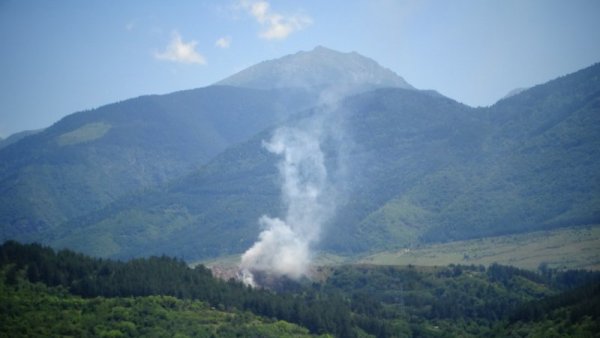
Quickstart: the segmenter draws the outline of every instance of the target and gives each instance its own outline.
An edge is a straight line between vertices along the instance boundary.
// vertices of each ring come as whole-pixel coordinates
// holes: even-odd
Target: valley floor
[[[364,263],[382,265],[402,265],[441,266],[450,264],[485,265],[496,263],[515,266],[523,269],[536,270],[542,263],[552,268],[565,269],[579,269],[600,270],[600,225],[591,225],[583,227],[574,227],[512,235],[428,245],[415,248],[408,248],[377,253],[359,259],[358,263]]]
[[[316,266],[326,266],[348,264],[403,265],[428,266],[445,266],[450,264],[473,265],[483,265],[488,266],[494,263],[509,265],[528,270],[536,270],[543,264],[550,268],[559,269],[582,269],[600,271],[600,225],[590,225],[581,227],[571,227],[545,231],[541,231],[519,234],[443,243],[439,243],[379,252],[363,256],[341,256],[329,253],[320,253],[315,260]],[[202,264],[218,271],[217,275],[223,275],[227,279],[233,276],[234,271],[241,259],[240,255],[231,255],[208,260],[193,262],[191,266]]]

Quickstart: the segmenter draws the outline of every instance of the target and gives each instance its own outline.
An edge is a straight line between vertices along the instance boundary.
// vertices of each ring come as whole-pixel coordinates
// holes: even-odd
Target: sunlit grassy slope
[[[581,227],[572,227],[546,231],[540,231],[522,234],[491,237],[479,239],[422,245],[414,247],[379,252],[368,255],[345,256],[322,252],[315,256],[314,261],[315,266],[331,266],[353,264],[436,266],[445,266],[450,264],[475,265],[484,265],[488,266],[494,263],[514,266],[525,269],[536,270],[544,263],[550,268],[565,269],[581,269],[600,270],[600,224]],[[230,255],[207,260],[198,261],[191,264],[193,266],[200,263],[210,267],[217,266],[223,268],[235,267],[240,261],[241,255]]]
[[[451,264],[480,264],[487,265],[495,263],[511,265],[527,269],[537,269],[543,262],[552,268],[585,269],[600,270],[600,224],[591,226],[566,228],[548,231],[540,231],[523,234],[502,236],[429,245],[382,252],[358,259],[358,262],[385,265],[409,265],[439,266]]]

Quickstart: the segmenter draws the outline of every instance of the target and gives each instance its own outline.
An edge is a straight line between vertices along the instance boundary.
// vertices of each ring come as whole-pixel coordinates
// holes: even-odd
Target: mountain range
[[[276,157],[261,146],[279,125],[294,125],[320,113],[325,103],[339,120],[346,147],[342,150],[332,144],[323,144],[327,164],[346,163],[344,172],[336,178],[343,188],[333,217],[326,226],[318,249],[347,254],[418,245],[429,242],[475,238],[600,222],[600,63],[508,97],[490,107],[473,108],[431,91],[417,90],[393,72],[356,53],[340,53],[320,46],[311,50],[260,63],[208,87],[158,96],[145,96],[70,115],[50,127],[0,148],[0,240],[40,241],[58,247],[67,247],[97,256],[123,258],[165,253],[191,260],[243,252],[251,246],[260,231],[258,219],[262,214],[282,215]]]

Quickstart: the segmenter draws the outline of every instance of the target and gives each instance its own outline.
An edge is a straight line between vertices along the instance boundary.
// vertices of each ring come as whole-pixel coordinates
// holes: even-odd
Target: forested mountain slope
[[[243,141],[259,131],[285,118],[297,106],[299,110],[311,100],[306,95],[296,91],[258,90],[216,86],[157,96],[145,96],[70,115],[46,129],[0,149],[0,239],[40,239],[40,232],[51,229],[69,219],[98,209],[126,194],[156,186],[190,172],[232,144]]]
[[[417,244],[424,241],[446,241],[593,223],[599,220],[600,173],[599,82],[600,65],[595,66],[533,88],[500,102],[488,109],[473,109],[446,98],[421,91],[398,89],[381,89],[347,98],[337,109],[348,145],[343,154],[348,165],[346,175],[340,181],[344,188],[334,218],[326,227],[320,248],[340,253],[371,251]],[[277,158],[261,146],[262,140],[268,140],[272,131],[268,130],[255,136],[248,142],[229,148],[197,172],[174,182],[164,189],[121,201],[102,211],[64,224],[52,241],[54,245],[72,247],[99,255],[126,257],[151,254],[172,253],[191,259],[242,252],[251,245],[259,231],[257,219],[263,214],[277,215],[282,213],[276,166]],[[334,163],[340,151],[325,144],[330,163]],[[291,125],[319,111],[314,109],[286,122]]]
[[[130,256],[176,252],[187,259],[240,252],[244,250],[254,241],[259,230],[257,220],[263,214],[277,215],[281,209],[276,163],[278,158],[267,151],[261,144],[270,137],[271,129],[257,135],[247,142],[227,150],[197,172],[174,182],[164,189],[120,201],[100,212],[63,224],[64,233],[60,233],[53,243],[58,246],[72,247],[99,255]],[[343,116],[347,139],[354,140],[344,156],[348,156],[348,171],[338,182],[345,189],[341,201],[346,219],[335,219],[329,235],[338,237],[349,246],[359,244],[348,237],[354,235],[351,227],[356,227],[361,219],[428,173],[473,155],[477,150],[468,145],[451,149],[453,143],[464,143],[463,139],[476,138],[480,129],[473,126],[476,116],[473,110],[449,99],[414,90],[394,89],[383,89],[353,97],[340,106],[337,113]],[[319,110],[312,110],[287,121],[292,125],[315,114],[319,114]],[[340,155],[340,150],[326,147],[326,152],[334,156]],[[335,227],[345,221],[345,228]]]
[[[325,101],[332,103],[349,94],[384,86],[397,86],[411,88],[402,78],[372,60],[354,53],[341,53],[322,47],[310,51],[297,53],[251,67],[213,86],[164,95],[144,96],[69,115],[49,128],[35,133],[20,133],[0,142],[0,239],[12,239],[49,241],[60,229],[60,224],[99,209],[121,197],[160,185],[189,173],[232,145],[246,140],[258,132],[285,119],[293,114]],[[251,85],[247,81],[253,82],[270,83],[262,86]]]
[[[258,220],[261,215],[281,216],[283,212],[277,169],[278,158],[263,147],[278,126],[295,126],[325,113],[329,118],[324,125],[335,140],[324,140],[322,146],[329,169],[328,176],[337,191],[332,216],[323,229],[319,249],[344,254],[361,253],[434,242],[483,237],[600,222],[600,63],[506,98],[487,108],[471,108],[434,92],[415,90],[396,74],[355,53],[340,53],[321,47],[311,50],[254,65],[222,82],[239,87],[215,86],[159,96],[146,96],[71,115],[48,128],[0,149],[0,238],[38,241],[105,257],[133,257],[165,253],[191,260],[244,252],[260,233]]]

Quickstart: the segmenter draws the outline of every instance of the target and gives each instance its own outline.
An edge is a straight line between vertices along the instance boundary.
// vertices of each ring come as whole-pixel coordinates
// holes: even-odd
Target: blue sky
[[[249,0],[199,1],[90,1],[58,0],[52,1],[0,0],[0,138],[15,132],[46,127],[70,113],[145,94],[160,94],[209,85],[255,63],[321,45],[344,52],[355,51],[371,58],[400,75],[417,88],[434,89],[458,101],[474,106],[492,104],[513,88],[536,85],[600,61],[600,1],[591,0],[557,1],[552,0],[456,1],[335,0],[321,1]]]

